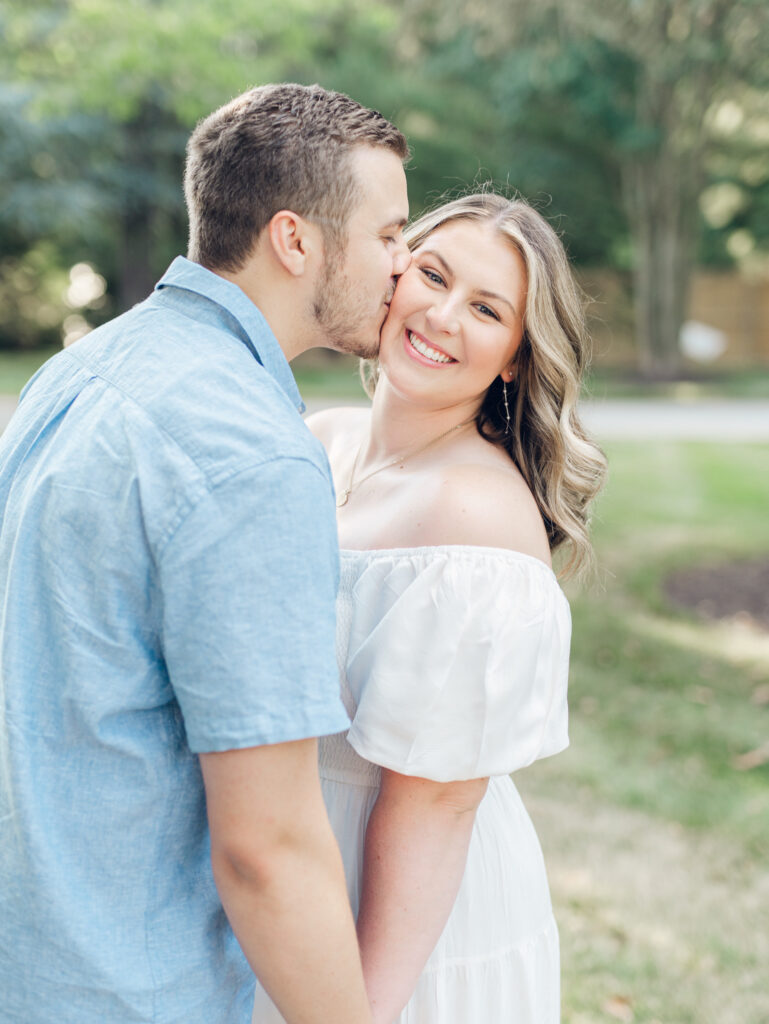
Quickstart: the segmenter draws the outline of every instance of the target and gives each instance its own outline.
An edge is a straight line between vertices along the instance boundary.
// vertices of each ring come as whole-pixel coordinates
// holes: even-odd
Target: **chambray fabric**
[[[148,300],[51,359],[28,384],[0,448],[0,1022],[56,1024],[232,1024],[249,1022],[254,980],[224,916],[211,875],[203,789],[196,752],[225,750],[334,733],[350,724],[340,700],[334,645],[338,560],[331,479],[324,452],[300,420],[301,401],[287,362],[261,314],[235,285],[179,257]]]

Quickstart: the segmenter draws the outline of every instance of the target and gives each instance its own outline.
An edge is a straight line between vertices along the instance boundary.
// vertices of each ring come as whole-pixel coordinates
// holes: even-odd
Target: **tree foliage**
[[[688,286],[701,235],[700,202],[717,158],[733,151],[731,144],[714,130],[720,108],[751,91],[766,100],[769,83],[764,53],[769,52],[769,7],[761,0],[541,0],[536,4],[515,0],[488,0],[480,5],[458,0],[423,0],[412,7],[412,30],[434,54],[444,52],[450,76],[459,76],[474,90],[483,68],[484,93],[497,116],[498,136],[508,150],[507,161],[524,191],[531,194],[539,180],[553,193],[555,208],[566,214],[573,251],[580,256],[631,267],[634,274],[638,347],[643,368],[654,375],[678,370],[678,336],[687,305]],[[753,219],[763,237],[763,202],[769,171],[766,154],[755,150],[751,158],[752,186],[743,189],[742,214]],[[592,252],[581,246],[590,239],[596,246]],[[734,226],[728,217],[719,228]]]
[[[3,254],[0,269],[7,284],[21,265],[38,267],[44,289],[75,261],[89,260],[105,275],[114,301],[88,313],[93,321],[142,298],[171,257],[186,246],[181,180],[185,140],[197,119],[251,85],[274,80],[316,81],[349,93],[393,118],[408,135],[415,155],[408,175],[414,211],[446,192],[488,177],[530,198],[560,228],[574,260],[634,271],[639,347],[649,371],[672,370],[689,277],[696,255],[721,263],[753,257],[769,237],[769,168],[761,133],[769,84],[761,52],[769,40],[769,10],[763,0],[505,0],[266,0],[260,4],[199,0],[5,0],[0,16],[0,234]],[[14,289],[5,286],[0,343],[34,339],[35,329],[14,306]]]

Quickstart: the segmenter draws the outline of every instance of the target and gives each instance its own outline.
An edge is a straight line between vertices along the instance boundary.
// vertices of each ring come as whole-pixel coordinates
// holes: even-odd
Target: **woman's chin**
[[[433,380],[427,375],[422,376],[409,372],[409,368],[401,366],[396,363],[388,363],[386,359],[379,364],[380,373],[379,384],[377,390],[381,387],[383,398],[385,393],[399,402],[415,409],[436,410],[453,404],[446,388],[441,386],[439,382]]]

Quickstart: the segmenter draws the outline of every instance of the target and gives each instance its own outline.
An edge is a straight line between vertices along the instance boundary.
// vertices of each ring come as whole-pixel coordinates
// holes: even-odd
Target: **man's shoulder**
[[[71,356],[115,390],[115,403],[130,406],[169,442],[186,454],[208,478],[217,479],[253,464],[281,457],[306,459],[326,473],[326,460],[322,448],[305,426],[291,398],[255,356],[244,340],[223,327],[157,311],[150,304],[143,304],[72,347]]]
[[[158,335],[137,346],[114,324],[55,356],[30,383],[0,446],[0,501],[14,475],[44,464],[46,486],[59,488],[72,507],[71,521],[99,520],[107,533],[127,539],[134,526],[156,552],[164,550],[170,537],[197,507],[201,516],[227,516],[237,505],[249,509],[269,533],[278,511],[291,502],[311,504],[317,522],[322,504],[328,505],[329,534],[333,525],[332,479],[324,449],[308,430],[288,396],[237,338],[225,339],[233,352],[202,362],[198,353]]]

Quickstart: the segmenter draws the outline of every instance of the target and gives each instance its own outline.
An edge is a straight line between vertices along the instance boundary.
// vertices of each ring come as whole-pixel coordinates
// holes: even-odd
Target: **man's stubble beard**
[[[312,316],[326,339],[325,346],[364,359],[375,359],[379,351],[379,332],[372,338],[365,337],[371,320],[371,312],[362,306],[342,267],[343,253],[328,258],[325,264],[322,277],[313,297]]]

